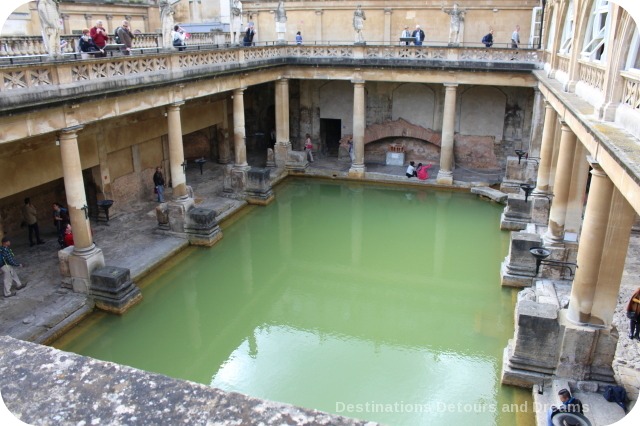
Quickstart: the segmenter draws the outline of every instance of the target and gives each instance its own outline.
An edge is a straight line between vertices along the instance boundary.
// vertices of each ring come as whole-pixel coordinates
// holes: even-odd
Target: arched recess
[[[353,133],[353,101],[354,88],[353,84],[347,81],[336,80],[328,82],[319,88],[320,109],[319,113],[320,119],[337,119],[341,120],[341,136]]]
[[[459,128],[459,133],[463,135],[488,136],[494,136],[496,141],[502,141],[503,135],[507,98],[505,94],[497,88],[490,86],[474,86],[461,93],[460,102]]]
[[[424,84],[409,83],[398,86],[392,93],[392,120],[402,119],[408,122],[426,129],[434,129],[434,120],[436,100],[436,95],[432,88]]]

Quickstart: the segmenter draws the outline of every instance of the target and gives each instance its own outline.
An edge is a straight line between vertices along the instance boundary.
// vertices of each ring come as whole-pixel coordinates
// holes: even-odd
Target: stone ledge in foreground
[[[358,425],[374,426],[378,423],[360,421],[326,413],[263,400],[186,381],[179,380],[117,364],[65,352],[49,347],[14,339],[8,336],[0,336],[0,390],[6,407],[18,418],[31,425],[87,424],[172,425],[184,424],[193,425],[219,424],[232,425],[258,424],[271,425]]]

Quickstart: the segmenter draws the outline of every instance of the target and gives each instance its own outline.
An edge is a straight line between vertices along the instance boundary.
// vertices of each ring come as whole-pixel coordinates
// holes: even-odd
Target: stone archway
[[[405,150],[405,162],[413,161],[425,163],[438,164],[440,155],[441,134],[430,129],[413,124],[403,119],[399,119],[369,126],[365,130],[365,159],[369,162],[373,162],[384,163],[389,145],[394,144],[399,144],[403,146]]]
[[[428,85],[422,84],[410,83],[408,84],[403,84],[396,88],[392,93],[392,120],[398,120],[402,119],[421,127],[428,129],[435,128],[434,123],[436,99],[436,94]]]

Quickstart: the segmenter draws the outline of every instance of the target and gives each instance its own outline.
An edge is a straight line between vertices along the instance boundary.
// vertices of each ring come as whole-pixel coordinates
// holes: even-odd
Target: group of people
[[[416,177],[421,180],[426,180],[429,178],[428,169],[431,168],[431,164],[424,165],[420,162],[416,168],[414,161],[410,161],[408,168],[407,166],[406,174],[407,178]]]
[[[417,46],[422,46],[425,39],[425,32],[421,29],[420,25],[416,25],[415,30],[410,31],[409,26],[405,26],[401,34],[401,43],[405,45],[409,45],[412,43]],[[521,27],[517,24],[511,36],[510,47],[513,48],[518,48],[520,44],[520,37],[519,32]],[[481,43],[485,45],[485,47],[492,47],[494,43],[494,30],[492,27],[487,34],[481,39]]]
[[[94,55],[96,57],[106,57],[105,48],[111,38],[104,27],[102,20],[97,20],[94,26],[90,29],[86,28],[82,30],[82,35],[79,40],[79,49],[81,53]],[[133,44],[134,35],[127,20],[123,20],[120,26],[117,27],[114,33],[114,39],[115,43],[121,45],[120,47],[123,54],[130,55]]]

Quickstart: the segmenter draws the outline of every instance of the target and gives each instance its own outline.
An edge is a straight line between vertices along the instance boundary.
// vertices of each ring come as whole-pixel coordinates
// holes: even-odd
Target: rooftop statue
[[[275,12],[275,18],[276,22],[281,23],[286,23],[287,19],[286,12],[283,0],[280,0],[278,4],[277,8]]]
[[[450,16],[450,25],[449,40],[449,44],[457,44],[459,43],[458,39],[460,30],[461,21],[464,21],[464,15],[466,12],[466,10],[457,8],[459,4],[455,3],[452,8],[442,8],[442,11]]]
[[[239,0],[232,0],[231,7],[231,40],[232,44],[240,44],[242,40],[241,31],[242,33],[242,2]]]
[[[59,8],[58,0],[37,0],[37,9],[40,21],[44,45],[48,55],[52,57],[60,55],[60,34],[62,30],[62,23]]]
[[[366,18],[364,11],[361,9],[361,5],[358,5],[356,10],[354,11],[353,20],[353,26],[356,33],[355,38],[355,43],[364,43],[364,38],[362,32]]]

